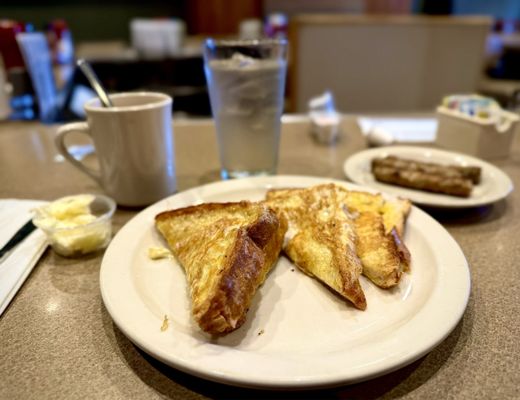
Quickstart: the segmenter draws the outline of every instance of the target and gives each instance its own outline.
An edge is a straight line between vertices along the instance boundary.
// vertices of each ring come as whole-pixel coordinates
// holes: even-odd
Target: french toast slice
[[[284,246],[284,250],[288,257],[305,273],[316,278],[350,301],[357,308],[362,310],[366,309],[366,299],[358,278],[362,272],[362,266],[355,250],[356,237],[351,216],[338,200],[336,192],[330,191],[325,187],[309,189],[269,190],[266,195],[266,204],[273,208],[281,217],[287,219],[289,226],[288,232]]]
[[[404,234],[406,220],[410,212],[411,208],[411,204],[410,200],[397,197],[390,200],[386,199],[380,211],[382,215],[386,233],[390,233],[394,228],[398,236],[402,238]]]
[[[405,223],[411,209],[411,202],[407,199],[397,197],[389,199],[385,198],[379,193],[373,193],[358,191],[348,191],[347,205],[359,212],[364,211],[369,211],[378,213],[382,215],[386,234],[390,232],[394,227],[396,231],[401,237],[404,233]]]
[[[409,271],[411,257],[409,251],[403,241],[405,223],[411,209],[411,203],[408,199],[396,198],[386,199],[379,193],[372,193],[357,191],[349,191],[344,188],[339,188],[345,193],[345,203],[351,211],[359,213],[363,217],[356,220],[356,226],[361,243],[358,252],[363,262],[364,274],[377,285],[383,288],[389,288],[395,286],[399,281],[403,271]],[[374,214],[370,218],[365,213]]]
[[[235,203],[208,203],[162,212],[155,217],[156,227],[166,240],[173,253],[185,270],[190,290],[193,317],[203,331],[213,335],[225,334],[239,328],[245,321],[247,311],[257,289],[264,281],[268,273],[276,262],[282,247],[287,225],[285,219],[278,217],[274,211],[263,204],[244,201]]]
[[[410,259],[410,254],[397,231],[403,232],[405,219],[410,209],[410,203],[406,200],[399,199],[387,201],[382,195],[350,190],[335,184],[325,184],[305,189],[276,189],[267,193],[267,203],[277,210],[276,203],[281,203],[278,208],[284,208],[284,197],[291,196],[299,196],[305,191],[313,191],[336,202],[335,209],[346,209],[350,214],[356,235],[355,246],[355,252],[361,261],[363,274],[379,287],[390,288],[397,285],[403,272],[409,269]],[[292,217],[288,215],[289,225]]]

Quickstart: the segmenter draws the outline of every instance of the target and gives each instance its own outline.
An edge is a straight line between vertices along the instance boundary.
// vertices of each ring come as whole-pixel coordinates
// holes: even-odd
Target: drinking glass
[[[287,43],[286,39],[236,40],[221,40],[207,39],[204,46],[205,72],[209,90],[212,112],[215,121],[221,166],[221,175],[223,179],[275,174],[277,169],[281,118],[283,110],[285,82],[287,63]]]

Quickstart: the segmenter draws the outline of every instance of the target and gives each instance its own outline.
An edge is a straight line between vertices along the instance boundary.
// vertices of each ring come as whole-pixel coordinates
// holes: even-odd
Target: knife
[[[0,264],[6,254],[10,251],[15,247],[34,231],[36,227],[30,219],[29,221],[20,228],[13,236],[0,250]]]

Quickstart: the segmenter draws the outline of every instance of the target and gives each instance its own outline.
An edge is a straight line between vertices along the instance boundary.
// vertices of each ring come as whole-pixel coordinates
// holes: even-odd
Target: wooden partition
[[[308,99],[330,89],[334,93],[338,109],[345,112],[432,110],[446,94],[475,91],[482,72],[486,38],[491,26],[491,19],[484,17],[383,16],[371,15],[321,14],[309,14],[292,17],[290,27],[290,41],[291,47],[288,94],[291,112],[306,112]]]

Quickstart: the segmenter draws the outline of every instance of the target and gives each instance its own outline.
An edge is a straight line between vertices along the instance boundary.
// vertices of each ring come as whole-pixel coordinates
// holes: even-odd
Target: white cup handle
[[[63,126],[58,129],[57,135],[55,138],[55,143],[59,152],[74,166],[97,182],[98,184],[102,185],[102,181],[99,172],[93,169],[88,167],[84,164],[72,156],[68,150],[67,146],[65,144],[65,139],[66,135],[72,132],[76,132],[85,134],[91,137],[90,128],[86,122],[77,122],[75,123],[70,123]]]

